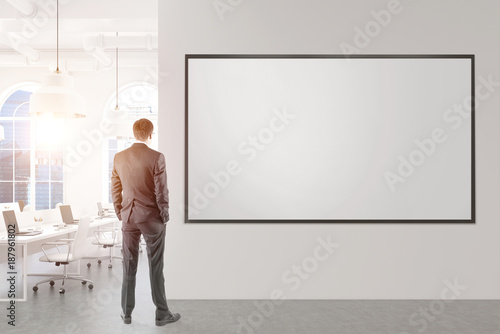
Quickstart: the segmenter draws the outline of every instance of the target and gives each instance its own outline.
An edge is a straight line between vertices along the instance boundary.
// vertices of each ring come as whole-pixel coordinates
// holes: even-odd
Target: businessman
[[[153,124],[148,119],[140,119],[134,123],[133,130],[136,141],[131,147],[115,155],[111,181],[112,197],[117,217],[122,220],[123,242],[123,275],[121,305],[122,309],[121,317],[125,324],[131,324],[131,315],[135,305],[135,292],[139,245],[141,234],[143,235],[147,245],[147,250],[152,298],[156,308],[156,326],[162,326],[177,321],[181,316],[177,313],[171,313],[167,305],[164,282],[163,268],[166,225],[169,219],[169,205],[165,159],[163,154],[150,148],[153,134]]]

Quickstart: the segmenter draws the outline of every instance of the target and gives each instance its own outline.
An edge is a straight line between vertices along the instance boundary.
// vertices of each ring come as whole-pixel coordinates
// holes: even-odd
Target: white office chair
[[[55,242],[47,242],[41,245],[44,254],[39,260],[43,262],[54,262],[56,266],[63,265],[63,274],[36,283],[32,290],[36,292],[38,289],[38,285],[43,283],[50,282],[51,287],[56,283],[53,281],[62,279],[62,285],[59,291],[61,294],[65,294],[64,284],[66,279],[77,280],[81,281],[82,284],[90,283],[88,286],[89,290],[93,288],[93,281],[86,279],[79,275],[68,275],[67,270],[67,265],[82,258],[84,254],[86,246],[86,241],[89,229],[90,219],[89,215],[80,219],[77,232],[74,239],[61,239]],[[45,246],[56,246],[58,253],[47,253]],[[65,246],[68,248],[67,252],[61,252],[58,246]]]
[[[113,227],[108,228],[101,228],[94,232],[95,239],[92,243],[95,245],[101,246],[104,248],[109,248],[109,254],[106,256],[93,258],[93,260],[97,260],[99,265],[102,263],[102,259],[108,259],[109,261],[108,268],[112,268],[112,259],[124,259],[118,256],[114,256],[113,253],[114,246],[121,245],[121,241],[118,238],[118,229]],[[87,267],[91,268],[91,261],[87,262]]]

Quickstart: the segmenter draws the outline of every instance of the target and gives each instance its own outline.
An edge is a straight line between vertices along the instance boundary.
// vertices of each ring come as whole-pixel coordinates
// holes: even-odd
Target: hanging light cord
[[[59,31],[59,24],[58,17],[59,9],[58,0],[57,1],[56,19],[57,25],[57,29],[56,27],[57,33],[57,41],[56,54],[57,62],[56,69],[55,73],[59,74],[60,73],[59,68]]]
[[[118,101],[118,44],[117,42],[116,53],[116,103],[115,110],[119,110]],[[116,36],[118,37],[118,32],[116,32]]]

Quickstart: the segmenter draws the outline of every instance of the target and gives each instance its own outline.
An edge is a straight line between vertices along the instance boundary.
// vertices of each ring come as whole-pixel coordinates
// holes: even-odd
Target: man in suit
[[[163,267],[166,225],[169,219],[169,205],[165,159],[163,154],[150,148],[153,132],[153,124],[148,119],[140,119],[134,123],[133,130],[136,141],[131,147],[115,155],[111,181],[112,197],[117,217],[122,220],[123,242],[123,275],[121,303],[122,307],[121,317],[126,324],[131,324],[131,314],[135,305],[135,290],[140,238],[142,233],[146,242],[148,259],[152,298],[156,308],[156,325],[161,326],[177,321],[181,316],[177,313],[171,313],[167,305],[164,282]]]

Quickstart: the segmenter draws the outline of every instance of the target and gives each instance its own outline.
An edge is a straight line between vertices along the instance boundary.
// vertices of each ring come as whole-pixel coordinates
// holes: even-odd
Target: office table
[[[63,228],[58,228],[48,224],[42,225],[42,233],[34,236],[16,236],[15,241],[16,251],[16,268],[18,263],[18,246],[22,246],[23,261],[22,259],[23,267],[23,299],[16,298],[11,300],[20,301],[27,301],[27,276],[53,276],[53,274],[39,273],[32,273],[28,274],[27,262],[28,248],[30,244],[38,241],[42,241],[77,232],[78,224],[70,224]],[[109,218],[95,219],[90,224],[90,228],[98,227],[119,222],[118,218],[114,217]],[[0,246],[8,246],[7,232],[5,232],[0,234]],[[10,301],[11,299],[0,299],[0,302],[5,301]],[[80,274],[80,270],[79,261],[78,262],[78,274]],[[16,272],[15,276],[17,277],[18,273]],[[0,273],[3,274],[7,275],[7,273]],[[56,224],[57,222],[52,223]]]

